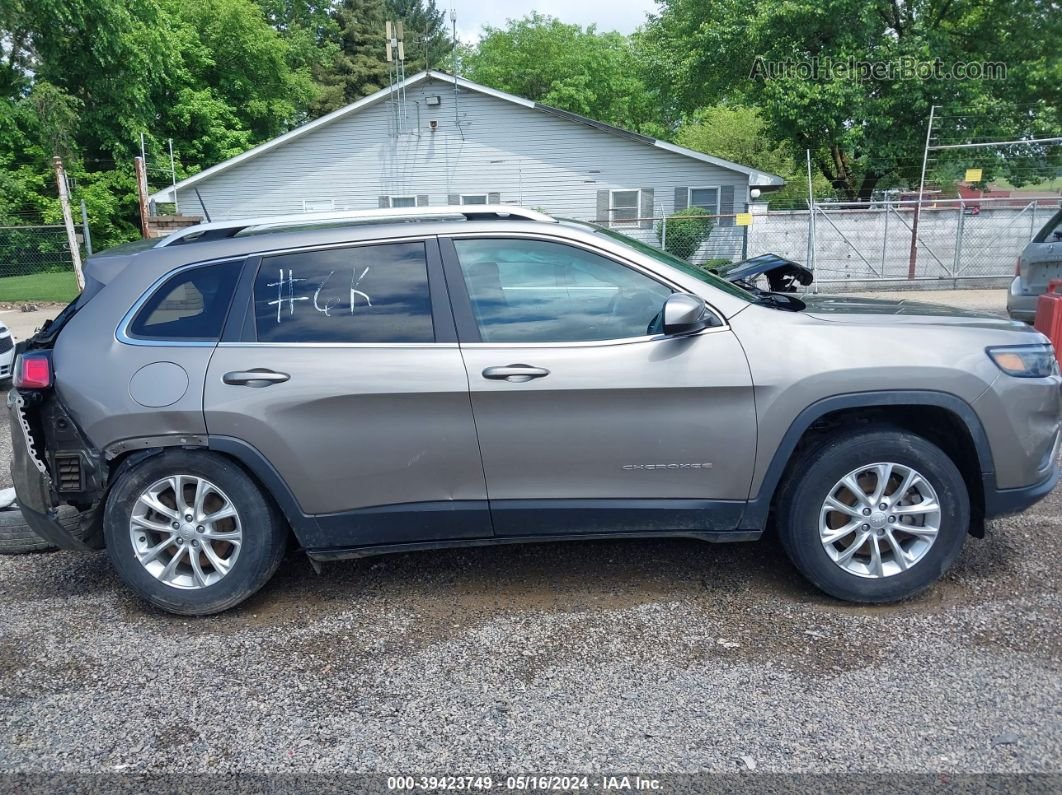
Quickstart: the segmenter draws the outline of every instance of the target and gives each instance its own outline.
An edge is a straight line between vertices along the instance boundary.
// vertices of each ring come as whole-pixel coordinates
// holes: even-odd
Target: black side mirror
[[[697,332],[709,326],[711,317],[703,300],[691,294],[675,293],[666,300],[663,309],[663,334],[670,336],[685,335]]]

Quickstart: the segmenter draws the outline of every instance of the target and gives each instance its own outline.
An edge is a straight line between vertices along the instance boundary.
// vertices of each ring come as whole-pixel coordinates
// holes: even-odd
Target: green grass
[[[66,303],[72,300],[78,293],[76,278],[73,272],[51,272],[22,276],[0,278],[0,302],[18,301],[60,302]]]

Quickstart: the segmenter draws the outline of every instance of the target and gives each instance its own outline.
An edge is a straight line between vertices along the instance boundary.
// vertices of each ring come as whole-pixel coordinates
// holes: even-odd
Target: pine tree
[[[404,22],[405,36],[406,73],[410,75],[425,69],[452,69],[449,60],[453,47],[452,40],[448,32],[445,12],[439,9],[435,0],[386,0],[386,6],[389,17]]]
[[[385,59],[385,11],[384,0],[344,0],[334,9],[333,16],[337,29],[334,35],[338,50],[332,67],[320,76],[321,94],[313,110],[315,116],[323,115],[388,86],[388,65]]]

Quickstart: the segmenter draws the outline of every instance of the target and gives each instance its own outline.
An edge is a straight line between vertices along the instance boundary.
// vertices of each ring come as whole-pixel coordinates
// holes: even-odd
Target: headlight
[[[1059,373],[1059,367],[1051,345],[1025,345],[1021,346],[1011,346],[993,347],[986,349],[987,354],[1002,371],[1011,376],[1027,378],[1045,378]]]

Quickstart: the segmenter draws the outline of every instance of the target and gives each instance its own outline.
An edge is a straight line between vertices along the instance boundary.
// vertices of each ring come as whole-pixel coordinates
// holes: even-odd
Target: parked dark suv
[[[386,552],[543,539],[680,536],[713,541],[756,540],[772,520],[792,561],[815,585],[840,598],[874,603],[903,598],[929,585],[953,562],[967,534],[982,535],[986,517],[1022,510],[1050,492],[1058,478],[1060,377],[1049,343],[1026,325],[927,305],[812,296],[741,287],[606,229],[510,207],[480,206],[217,222],[89,259],[85,293],[22,349],[9,402],[15,449],[13,476],[25,518],[42,537],[67,548],[106,548],[121,577],[147,600],[175,613],[200,614],[224,610],[249,597],[271,577],[292,537],[316,561]],[[70,534],[56,513],[62,503],[81,510],[81,530]]]

